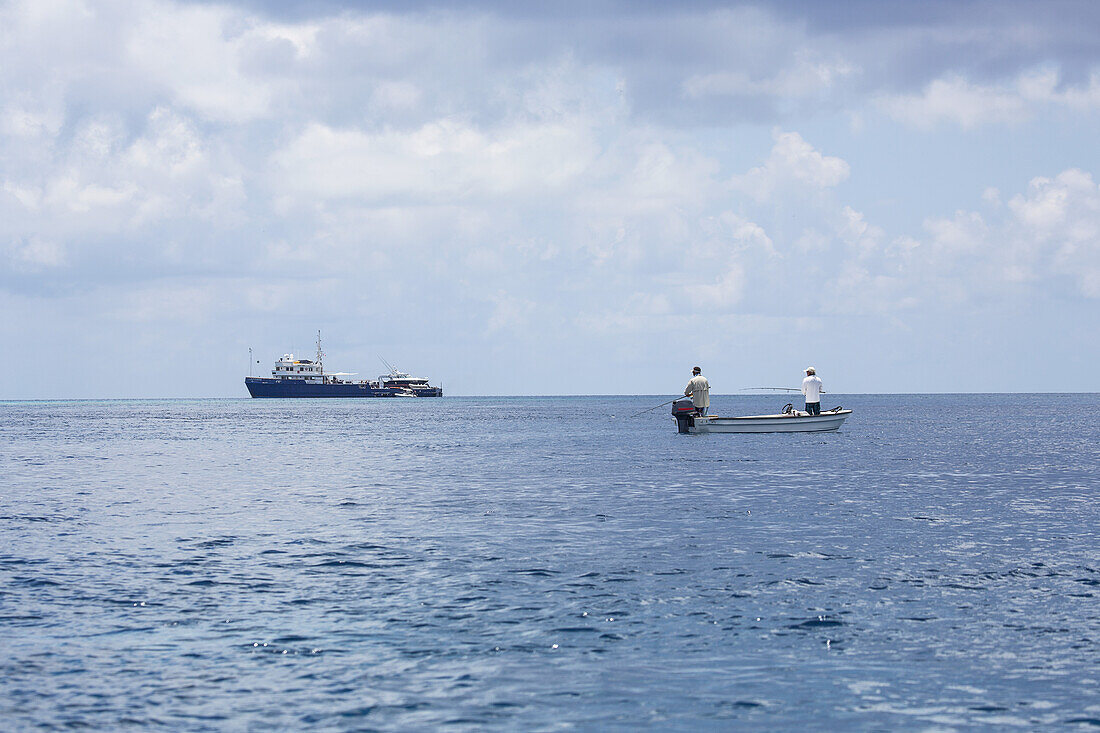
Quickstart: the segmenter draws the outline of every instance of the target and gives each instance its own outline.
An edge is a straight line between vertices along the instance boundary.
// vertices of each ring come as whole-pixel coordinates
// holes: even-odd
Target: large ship
[[[351,380],[355,373],[324,372],[320,333],[318,332],[316,360],[296,358],[293,354],[285,354],[275,362],[271,377],[245,377],[245,385],[253,398],[335,398],[368,397],[442,397],[442,387],[432,387],[426,378],[412,377],[386,363],[391,372],[374,380]]]

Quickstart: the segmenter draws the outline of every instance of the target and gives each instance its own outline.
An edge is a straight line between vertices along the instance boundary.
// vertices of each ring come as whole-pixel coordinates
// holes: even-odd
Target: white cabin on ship
[[[278,379],[293,379],[298,380],[303,379],[310,383],[325,383],[325,376],[321,363],[305,359],[298,359],[292,354],[284,354],[280,359],[276,360],[275,367],[272,372],[272,377]]]

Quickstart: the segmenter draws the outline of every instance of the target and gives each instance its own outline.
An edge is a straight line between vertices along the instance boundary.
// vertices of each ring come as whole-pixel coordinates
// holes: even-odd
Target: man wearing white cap
[[[816,376],[816,369],[812,366],[805,369],[806,376],[802,383],[801,390],[805,397],[805,410],[811,415],[820,415],[820,395],[823,391],[823,387],[822,380]]]

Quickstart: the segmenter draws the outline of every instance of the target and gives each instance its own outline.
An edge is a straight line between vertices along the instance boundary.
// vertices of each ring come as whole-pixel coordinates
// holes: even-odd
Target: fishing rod
[[[753,387],[751,388],[743,388],[737,391],[750,391],[754,390],[773,391],[802,392],[797,388],[766,387]]]
[[[742,388],[737,391],[751,391],[753,390],[770,391],[801,392],[801,389],[797,388],[764,387],[754,387],[750,388]],[[821,390],[822,394],[826,393],[826,390]]]
[[[664,406],[681,399],[687,399],[683,396],[678,396],[673,399],[647,409],[641,411],[634,414],[630,416],[631,418],[645,413],[656,409],[660,407]]]

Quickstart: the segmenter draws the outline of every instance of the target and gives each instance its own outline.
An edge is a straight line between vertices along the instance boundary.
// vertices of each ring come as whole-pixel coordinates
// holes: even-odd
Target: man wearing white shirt
[[[811,415],[820,415],[820,395],[823,391],[823,387],[822,380],[816,376],[816,371],[814,367],[807,367],[805,371],[806,375],[802,383],[801,390],[805,397],[805,410]]]
[[[701,375],[701,368],[697,366],[693,368],[693,376],[684,391],[684,395],[692,398],[693,405],[700,415],[707,415],[709,407],[709,392],[710,386],[708,380]]]

